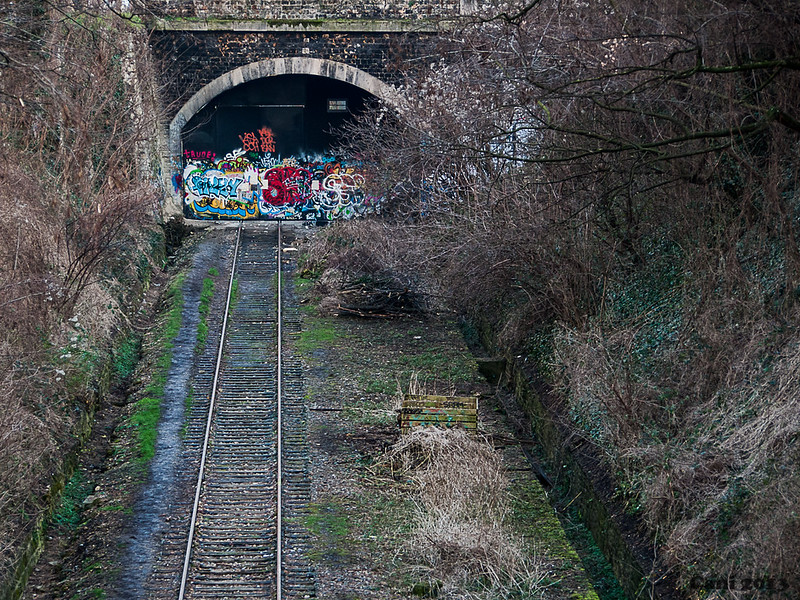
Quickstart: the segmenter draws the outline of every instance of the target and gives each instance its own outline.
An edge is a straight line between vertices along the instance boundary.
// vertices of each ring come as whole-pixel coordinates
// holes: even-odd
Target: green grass
[[[309,506],[311,511],[307,518],[307,526],[311,532],[317,535],[325,534],[334,538],[340,539],[346,537],[350,531],[350,525],[348,515],[341,509],[334,505],[324,506],[318,504]]]
[[[546,494],[535,480],[522,478],[512,483],[511,492],[512,503],[509,518],[509,524],[516,534],[522,536],[535,548],[542,548],[546,559],[557,566],[555,578],[549,576],[541,583],[565,590],[578,590],[569,595],[576,600],[599,600],[594,584],[586,570],[580,556],[573,547],[561,523],[553,510]]]
[[[306,527],[316,539],[311,555],[312,560],[327,560],[335,563],[354,555],[353,548],[369,548],[369,552],[383,552],[388,547],[396,549],[413,527],[415,505],[410,499],[384,495],[376,491],[366,491],[357,498],[342,499],[331,497],[309,505],[309,513],[306,517]]]
[[[55,524],[70,529],[74,529],[80,524],[82,504],[91,492],[92,488],[81,471],[75,471],[70,480],[66,483],[59,506],[53,515],[52,520]]]
[[[194,402],[194,390],[190,387],[184,400],[184,421],[181,430],[181,438],[185,437],[189,422],[188,416],[190,415]]]
[[[396,495],[386,495],[376,492],[371,492],[362,497],[362,503],[361,510],[366,513],[367,518],[362,521],[361,543],[372,544],[396,544],[410,534],[414,527],[415,512],[417,507],[414,501],[409,498]]]
[[[294,278],[294,288],[296,295],[300,298],[305,298],[309,294],[311,289],[312,289],[315,282],[311,279],[304,278],[299,276]]]
[[[400,364],[411,369],[405,370],[409,376],[412,372],[440,379],[445,379],[453,381],[473,381],[477,378],[478,370],[472,357],[462,354],[444,352],[432,350],[424,350],[417,354],[405,354],[399,357]]]
[[[348,557],[351,553],[349,547],[352,542],[350,539],[352,526],[347,509],[333,502],[323,503],[313,503],[308,506],[309,512],[306,518],[306,526],[311,533],[319,539],[322,543],[312,550],[310,558],[315,561],[323,557],[336,560]]]
[[[297,348],[301,353],[306,354],[325,345],[333,342],[338,336],[334,323],[327,320],[319,319],[310,322],[310,326],[302,331],[297,341]]]
[[[477,378],[477,368],[472,357],[465,354],[430,350],[425,350],[420,353],[400,355],[399,362],[402,366],[410,367],[411,371],[439,379],[458,381],[471,381]]]
[[[161,412],[161,398],[157,398],[145,397],[137,402],[135,412],[131,419],[132,424],[136,427],[137,431],[138,453],[141,461],[148,462],[153,458],[155,451],[155,445],[157,437],[157,427]]]
[[[200,297],[200,301],[198,310],[200,317],[198,325],[196,349],[199,353],[204,348],[207,340],[209,329],[208,322],[208,318],[210,311],[210,307],[214,292],[215,283],[212,278],[204,278],[203,285]],[[209,273],[217,270],[212,268]]]
[[[102,511],[109,512],[121,512],[127,515],[131,515],[134,514],[133,508],[124,506],[120,504],[115,504],[111,505],[105,505],[98,508]]]
[[[394,413],[384,409],[383,403],[378,403],[367,400],[363,402],[357,401],[351,402],[341,413],[352,425],[359,426],[384,426],[396,423],[396,416]]]
[[[371,377],[365,374],[362,378],[363,391],[368,394],[377,394],[394,395],[397,391],[398,385],[396,380],[385,377]]]
[[[239,287],[238,283],[238,279],[234,279],[231,283],[231,292],[230,305],[228,315],[229,318],[233,308],[238,300],[239,294],[238,287]]]
[[[146,465],[154,455],[158,421],[161,413],[161,403],[172,359],[173,340],[178,334],[182,321],[183,300],[182,288],[187,273],[182,273],[174,279],[167,293],[166,299],[168,308],[164,319],[156,333],[156,352],[158,352],[152,379],[145,389],[143,398],[137,402],[129,422],[137,431],[137,450],[139,461]]]
[[[123,382],[128,380],[133,373],[139,360],[141,341],[140,337],[134,333],[130,333],[121,342],[114,353],[113,360],[113,369],[115,376],[118,380]]]

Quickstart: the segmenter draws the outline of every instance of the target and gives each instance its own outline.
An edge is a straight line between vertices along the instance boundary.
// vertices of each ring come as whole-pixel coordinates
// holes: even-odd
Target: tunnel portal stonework
[[[186,163],[180,134],[191,118],[222,93],[254,79],[291,74],[320,76],[346,82],[388,102],[404,70],[415,61],[427,57],[441,23],[472,11],[472,6],[454,0],[385,2],[354,0],[321,0],[314,2],[291,0],[153,0],[150,4],[150,48],[156,63],[164,110],[162,167],[167,193],[163,209],[164,217],[180,213],[182,209],[182,171]]]

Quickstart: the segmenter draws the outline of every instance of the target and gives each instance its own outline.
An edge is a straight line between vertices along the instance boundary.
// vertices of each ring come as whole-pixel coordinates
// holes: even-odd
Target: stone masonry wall
[[[165,106],[181,106],[196,92],[219,76],[247,64],[267,59],[293,56],[326,59],[351,65],[388,83],[397,82],[401,68],[411,59],[422,56],[433,39],[431,33],[273,32],[187,31],[153,31],[151,39],[151,48],[160,65],[162,96]]]
[[[236,19],[293,20],[306,19],[425,19],[458,15],[461,10],[461,0],[242,0],[151,0],[146,4],[151,14],[167,18]]]

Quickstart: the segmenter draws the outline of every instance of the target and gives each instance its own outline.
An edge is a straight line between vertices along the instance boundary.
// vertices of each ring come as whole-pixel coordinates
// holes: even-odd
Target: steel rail
[[[191,552],[195,531],[208,448],[218,384],[224,346],[225,337],[230,309],[233,285],[234,280],[242,230],[241,222],[238,227],[230,277],[228,285],[226,305],[224,314],[213,382],[211,390],[210,401],[203,444],[194,501],[187,542],[178,600],[184,599],[191,558]]]
[[[277,536],[276,561],[277,577],[276,581],[277,595],[277,600],[282,600],[282,471],[282,270],[281,266],[282,260],[281,221],[278,221],[277,234],[277,319],[277,387],[276,395],[277,405],[277,508],[276,530]]]
[[[307,449],[304,440],[305,427],[301,369],[290,344],[284,343],[284,333],[290,337],[299,331],[299,320],[290,298],[284,307],[282,222],[272,229],[270,244],[255,230],[240,225],[236,238],[232,267],[216,356],[209,356],[206,372],[213,382],[206,396],[208,403],[197,417],[197,449],[200,455],[194,499],[184,552],[182,544],[177,548],[174,574],[179,557],[184,560],[178,599],[202,598],[219,600],[232,597],[292,599],[316,597],[313,570],[302,557],[308,548],[308,534],[297,524],[308,501]],[[233,308],[232,292],[235,279],[246,292]],[[274,275],[274,287],[265,281],[264,266]]]

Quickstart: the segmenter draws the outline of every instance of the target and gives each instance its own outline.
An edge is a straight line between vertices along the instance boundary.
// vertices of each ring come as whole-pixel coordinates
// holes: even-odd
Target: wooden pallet
[[[401,407],[398,411],[398,421],[402,433],[408,433],[414,427],[438,426],[443,428],[460,427],[473,432],[477,429],[477,397],[466,397],[406,394],[402,400]]]

